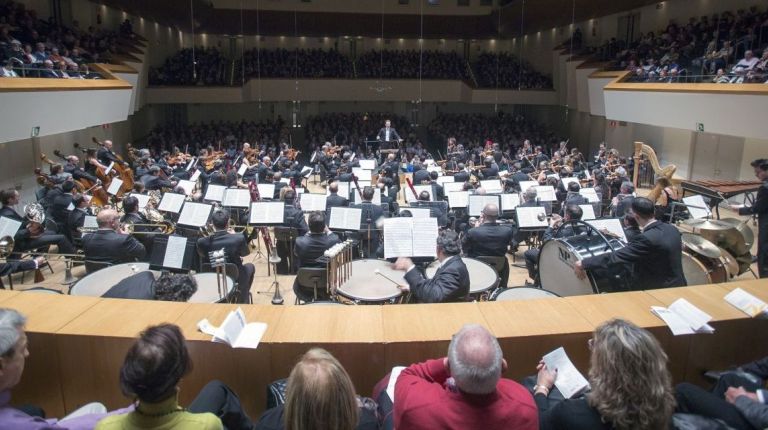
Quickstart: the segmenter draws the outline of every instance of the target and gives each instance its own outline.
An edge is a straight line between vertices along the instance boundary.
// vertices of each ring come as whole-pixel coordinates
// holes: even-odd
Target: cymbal
[[[706,231],[718,231],[727,230],[735,228],[733,225],[728,223],[721,220],[707,219],[690,219],[683,222],[692,228],[701,230]]]
[[[743,221],[739,219],[733,218],[724,218],[719,221],[733,225],[742,235],[747,249],[751,249],[751,248],[754,243],[754,233],[752,229],[748,226],[748,221]]]
[[[698,235],[690,233],[682,233],[682,242],[685,247],[694,253],[711,258],[717,258],[721,256],[721,251],[717,246],[708,240]]]

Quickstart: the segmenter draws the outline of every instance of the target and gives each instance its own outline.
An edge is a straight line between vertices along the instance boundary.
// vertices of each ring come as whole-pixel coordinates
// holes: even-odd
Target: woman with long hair
[[[667,368],[667,356],[658,341],[647,331],[625,320],[613,319],[597,327],[589,343],[591,350],[590,370],[587,376],[592,390],[581,398],[562,401],[558,403],[549,400],[549,393],[554,384],[556,372],[549,369],[541,362],[538,367],[539,371],[534,396],[539,409],[541,429],[593,430],[597,429],[634,430],[654,430],[668,428],[675,405],[670,373]]]

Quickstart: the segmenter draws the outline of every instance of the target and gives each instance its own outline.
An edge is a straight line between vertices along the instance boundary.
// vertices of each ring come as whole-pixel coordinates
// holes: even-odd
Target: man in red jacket
[[[394,414],[394,428],[399,429],[486,429],[509,428],[524,430],[538,430],[538,415],[534,401],[529,391],[512,380],[501,378],[501,373],[507,368],[501,349],[495,337],[482,326],[471,324],[463,327],[453,338],[450,344],[447,357],[414,364],[404,369],[398,378],[395,387]]]

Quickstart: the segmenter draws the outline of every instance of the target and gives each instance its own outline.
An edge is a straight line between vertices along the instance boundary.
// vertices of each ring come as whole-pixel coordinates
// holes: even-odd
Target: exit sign
[[[703,123],[696,123],[696,130],[699,132],[703,132],[705,131]]]

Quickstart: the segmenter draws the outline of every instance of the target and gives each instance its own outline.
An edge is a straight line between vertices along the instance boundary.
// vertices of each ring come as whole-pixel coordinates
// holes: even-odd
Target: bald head
[[[487,203],[483,209],[482,212],[486,221],[490,222],[494,222],[498,219],[499,213],[499,209],[497,205],[493,203]]]
[[[119,215],[116,210],[112,209],[103,209],[98,213],[97,217],[97,221],[98,227],[103,229],[107,229],[111,228],[116,230],[118,227],[119,219]]]
[[[449,346],[448,355],[448,364],[451,375],[455,380],[457,386],[461,391],[472,394],[488,394],[494,392],[504,366],[502,351],[495,337],[482,326],[474,324],[468,324],[463,327],[453,338]]]

